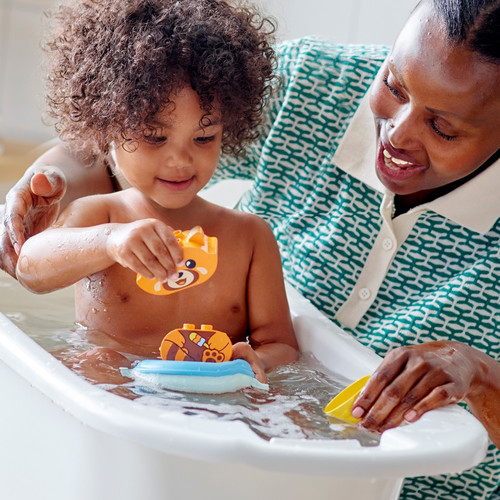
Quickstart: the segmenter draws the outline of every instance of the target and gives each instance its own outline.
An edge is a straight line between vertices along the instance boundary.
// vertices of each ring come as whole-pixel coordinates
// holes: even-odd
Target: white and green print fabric
[[[342,46],[311,38],[282,43],[278,50],[281,85],[268,105],[260,139],[250,147],[242,161],[223,156],[217,176],[222,177],[254,179],[253,187],[240,202],[240,209],[260,215],[271,225],[279,243],[286,278],[326,315],[383,357],[393,347],[437,340],[454,339],[476,347],[500,360],[500,344],[496,333],[500,331],[500,165],[498,161],[473,179],[442,198],[392,218],[393,195],[386,192],[375,176],[375,126],[368,107],[367,92],[388,50],[379,46]],[[401,499],[473,500],[494,498],[500,476],[499,458],[495,447],[491,446],[488,456],[480,466],[458,475],[408,479],[405,483]]]

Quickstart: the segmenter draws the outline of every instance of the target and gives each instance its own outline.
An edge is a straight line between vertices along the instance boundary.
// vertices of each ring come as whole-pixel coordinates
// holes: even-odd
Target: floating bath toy
[[[127,368],[120,368],[121,374],[149,386],[185,392],[202,393],[216,393],[233,392],[246,387],[252,387],[268,391],[269,386],[258,381],[249,363],[241,359],[230,361],[232,354],[232,342],[226,333],[213,329],[211,325],[202,324],[200,329],[196,329],[194,324],[185,323],[181,328],[170,331],[164,338],[160,346],[161,360],[153,359],[141,361],[131,369]]]
[[[232,344],[230,339],[226,333],[213,329],[211,325],[202,324],[200,329],[196,329],[194,324],[185,323],[182,328],[173,330],[166,334],[160,346],[160,355],[163,360],[210,362],[218,363],[231,360],[232,355]]]
[[[122,375],[150,386],[185,392],[211,394],[233,392],[246,387],[252,387],[263,390],[268,390],[269,386],[258,381],[255,377],[249,363],[241,359],[219,363],[211,363],[187,361],[147,360],[142,361],[132,368],[120,368]]]
[[[335,418],[351,424],[357,424],[361,419],[354,418],[351,413],[352,406],[354,402],[370,377],[370,375],[367,375],[354,382],[344,389],[328,403],[324,409],[325,413]]]
[[[178,276],[174,279],[169,279],[162,283],[155,279],[148,279],[137,273],[136,283],[139,287],[148,293],[156,295],[168,295],[203,283],[209,279],[214,273],[217,267],[217,238],[208,236],[204,234],[203,230],[199,225],[189,230],[185,231],[175,230],[174,234],[183,250],[184,259],[182,265],[178,267]]]

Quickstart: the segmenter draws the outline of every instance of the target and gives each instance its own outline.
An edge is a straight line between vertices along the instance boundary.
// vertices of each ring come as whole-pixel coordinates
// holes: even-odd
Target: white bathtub
[[[0,416],[0,498],[8,500],[69,500],[252,499],[293,500],[314,499],[396,499],[404,477],[409,476],[457,472],[475,465],[484,457],[488,436],[477,420],[464,410],[453,407],[430,412],[418,422],[385,432],[378,447],[362,447],[354,440],[324,441],[274,439],[267,441],[260,438],[241,422],[224,422],[168,412],[114,395],[88,383],[68,369],[16,327],[5,315],[0,314],[0,389],[2,396]],[[380,359],[334,326],[293,290],[288,288],[291,308],[301,349],[312,352],[326,366],[352,380],[372,371]],[[0,311],[5,303],[9,288],[0,288]]]

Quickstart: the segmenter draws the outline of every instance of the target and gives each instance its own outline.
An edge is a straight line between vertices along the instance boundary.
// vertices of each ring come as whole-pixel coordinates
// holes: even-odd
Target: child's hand
[[[173,276],[177,276],[176,268],[183,261],[183,251],[173,233],[173,229],[164,223],[156,219],[143,219],[131,223],[123,224],[111,224],[110,232],[107,242],[107,253],[114,261],[149,279],[158,279],[161,283]]]
[[[266,383],[267,379],[264,367],[257,354],[254,350],[248,343],[244,342],[239,342],[233,345],[233,352],[232,359],[243,359],[247,361],[250,365],[253,371],[257,380],[262,383]]]

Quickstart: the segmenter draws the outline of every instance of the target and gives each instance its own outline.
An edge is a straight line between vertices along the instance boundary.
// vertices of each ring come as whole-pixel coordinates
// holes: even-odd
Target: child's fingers
[[[232,359],[243,359],[247,361],[250,365],[254,373],[257,380],[262,383],[267,383],[267,377],[264,369],[261,363],[257,354],[250,345],[245,342],[239,342],[233,345],[233,352]]]
[[[149,279],[157,279],[163,282],[169,278],[177,275],[177,264],[182,263],[182,250],[170,227],[156,219],[144,219],[126,224],[117,224],[108,240],[108,250],[112,258],[117,262]]]
[[[144,241],[147,251],[141,254],[144,264],[149,268],[153,275],[152,277],[164,282],[169,278],[176,277],[178,272],[177,267],[181,265],[183,260],[183,254],[182,249],[176,239],[171,228],[157,220],[157,223],[152,226],[152,232]]]
[[[167,225],[157,221],[159,223],[155,225],[156,233],[163,244],[167,252],[156,254],[160,262],[163,262],[163,257],[169,258],[176,266],[180,266],[183,261],[183,250],[174,234],[173,229]]]

